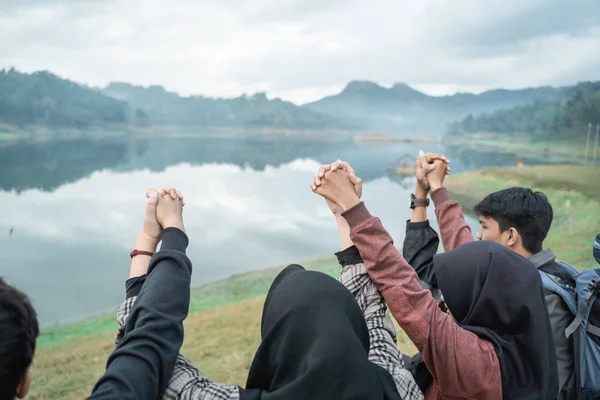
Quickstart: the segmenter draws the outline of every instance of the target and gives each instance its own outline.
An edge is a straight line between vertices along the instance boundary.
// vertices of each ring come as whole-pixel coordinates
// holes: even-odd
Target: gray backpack
[[[544,288],[556,294],[562,298],[568,307],[573,319],[564,332],[567,338],[573,337],[574,359],[577,399],[593,399],[600,398],[600,301],[598,294],[600,289],[600,269],[591,269],[581,272],[568,264],[559,261],[558,265],[576,281],[576,287],[574,288],[565,285],[554,276],[539,270]],[[553,328],[557,326],[564,326],[561,322],[565,316],[564,310],[554,306],[548,302],[548,311]],[[557,347],[557,354],[559,359],[561,358],[561,349]],[[560,375],[561,364],[559,360],[559,373]]]

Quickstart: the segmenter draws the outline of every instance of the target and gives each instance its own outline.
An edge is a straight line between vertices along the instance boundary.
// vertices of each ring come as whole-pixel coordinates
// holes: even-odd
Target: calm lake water
[[[0,275],[30,295],[44,326],[114,310],[124,298],[124,283],[128,275],[129,255],[143,218],[146,188],[169,184],[181,189],[186,199],[184,218],[190,241],[188,253],[194,265],[193,284],[199,285],[238,273],[329,255],[338,250],[335,223],[323,199],[311,192],[308,186],[319,165],[339,158],[348,160],[365,181],[363,197],[372,213],[380,217],[398,244],[402,244],[406,219],[410,217],[409,196],[414,187],[414,179],[405,183],[388,176],[386,168],[400,158],[418,153],[423,145],[391,144],[380,147],[362,147],[348,140],[282,140],[191,138],[171,138],[146,140],[82,140],[8,145],[0,149]],[[495,165],[514,165],[516,160],[512,157],[428,145],[423,151],[443,152],[451,158],[453,173]]]

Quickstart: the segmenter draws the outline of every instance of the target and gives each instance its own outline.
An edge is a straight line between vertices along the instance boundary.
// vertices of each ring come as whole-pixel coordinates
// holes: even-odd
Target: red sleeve
[[[440,234],[445,252],[454,249],[466,243],[474,241],[472,232],[464,217],[461,205],[457,201],[451,200],[447,191],[445,188],[440,188],[431,193],[431,197],[435,205],[435,212],[440,230]]]
[[[458,326],[452,318],[441,312],[436,302],[428,291],[421,288],[416,274],[412,268],[403,258],[393,244],[392,239],[378,219],[370,215],[363,202],[343,213],[351,228],[351,239],[359,250],[370,276],[384,297],[393,315],[401,327],[417,347],[439,387],[440,392],[446,397],[481,399],[495,398],[491,393],[496,393],[501,384],[499,363],[492,344],[480,339],[474,334]]]

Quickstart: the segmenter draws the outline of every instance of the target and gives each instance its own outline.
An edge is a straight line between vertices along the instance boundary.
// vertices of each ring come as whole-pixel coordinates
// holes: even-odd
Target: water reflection
[[[186,197],[185,221],[191,241],[189,252],[195,266],[193,280],[195,285],[242,272],[327,255],[337,250],[335,224],[323,200],[311,192],[308,185],[319,165],[340,158],[350,161],[365,182],[365,199],[373,213],[379,216],[400,245],[404,236],[405,222],[409,217],[409,196],[415,182],[403,187],[387,176],[387,167],[404,155],[417,153],[423,146],[397,143],[379,147],[362,147],[348,140],[283,140],[191,138],[171,138],[146,140],[80,140],[6,146],[0,149],[0,273],[32,296],[43,324],[80,317],[114,308],[122,300],[129,262],[129,253],[143,216],[144,193],[147,188],[168,184],[181,188]],[[514,165],[513,157],[468,152],[433,144],[422,150],[450,153],[454,172],[491,165]]]
[[[10,281],[31,294],[44,324],[105,310],[118,304],[123,295],[123,283],[128,274],[129,253],[143,216],[144,194],[146,188],[168,183],[181,188],[186,197],[185,222],[191,241],[189,253],[195,265],[193,283],[199,284],[241,272],[330,254],[337,250],[335,224],[323,200],[310,191],[307,185],[320,163],[311,159],[299,159],[276,167],[266,166],[262,171],[237,165],[213,163],[195,166],[186,163],[168,167],[161,172],[152,172],[148,169],[126,172],[100,171],[76,182],[63,185],[51,193],[36,189],[20,192],[0,192],[0,202],[3,206],[0,220],[2,272]],[[402,241],[405,222],[409,216],[408,201],[410,192],[384,177],[365,184],[365,199],[374,213],[380,216],[396,239]],[[12,237],[7,234],[14,227]]]
[[[333,138],[307,139],[230,139],[182,137],[141,140],[98,140],[84,139],[35,143],[21,143],[0,147],[0,189],[21,191],[33,188],[49,191],[55,190],[64,184],[88,177],[96,171],[107,169],[120,172],[148,169],[152,171],[162,171],[169,166],[185,163],[196,165],[222,163],[262,170],[269,166],[278,166],[300,158],[309,158],[325,163],[340,158],[350,161],[366,181],[385,176],[387,167],[401,156],[416,154],[421,150],[445,153],[452,158],[454,173],[470,169],[476,169],[492,165],[500,166],[515,165],[516,157],[487,151],[482,152],[456,147],[446,147],[440,144],[418,144],[392,143],[378,147],[362,147],[350,140]],[[534,160],[525,159],[526,164],[534,164]]]

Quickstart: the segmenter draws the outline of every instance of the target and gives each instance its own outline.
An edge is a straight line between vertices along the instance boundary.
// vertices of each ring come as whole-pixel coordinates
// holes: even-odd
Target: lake
[[[190,242],[188,253],[194,265],[192,284],[196,286],[243,272],[330,255],[338,249],[335,221],[321,197],[312,193],[308,186],[319,165],[341,158],[350,162],[364,182],[364,199],[373,214],[379,216],[398,244],[402,243],[406,221],[410,216],[409,197],[414,188],[414,178],[406,183],[387,175],[387,167],[407,155],[416,155],[420,149],[444,153],[451,159],[453,173],[490,166],[515,165],[514,157],[429,145],[394,143],[376,147],[363,147],[348,139],[230,139],[181,137],[160,139],[78,140],[11,144],[0,149],[0,275],[30,295],[38,312],[42,325],[47,326],[114,310],[124,298],[124,283],[128,275],[129,255],[143,219],[146,189],[169,184],[181,189],[186,199],[184,218]]]

